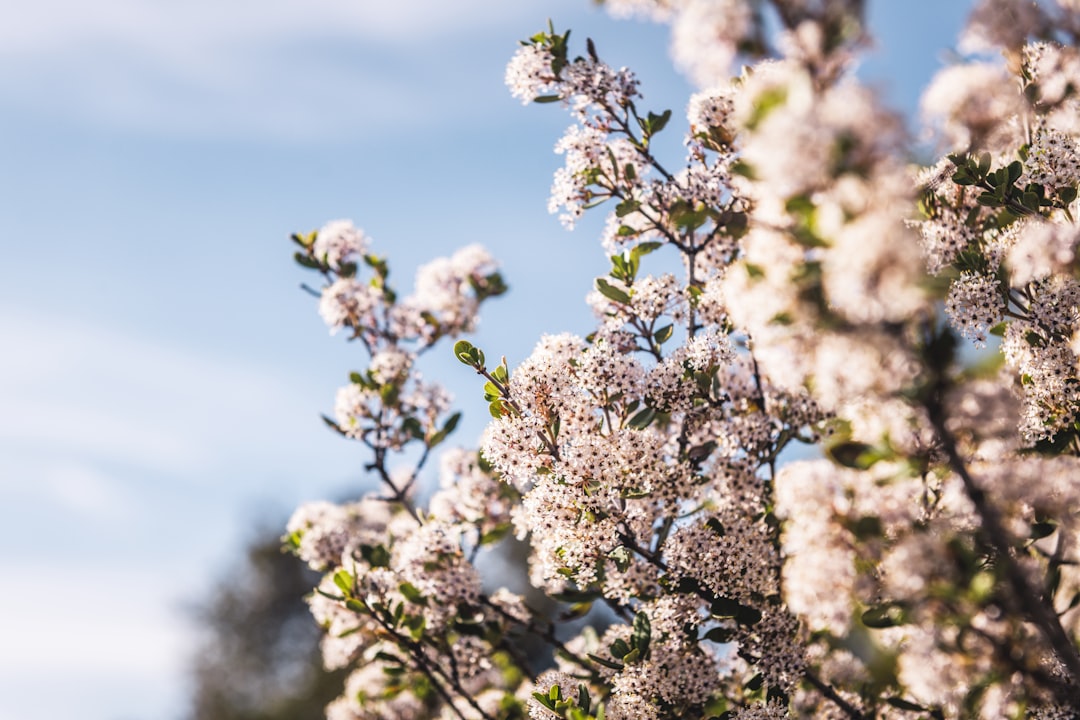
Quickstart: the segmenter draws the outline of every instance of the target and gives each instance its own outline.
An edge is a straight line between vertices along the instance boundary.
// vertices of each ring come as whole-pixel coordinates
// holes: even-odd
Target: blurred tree
[[[321,634],[302,599],[318,583],[318,575],[280,549],[283,521],[258,531],[249,546],[242,564],[220,580],[209,599],[196,609],[196,619],[207,635],[192,668],[193,682],[191,705],[186,717],[196,720],[316,720],[324,717],[324,707],[340,693],[345,672],[328,673],[323,668],[318,645]]]

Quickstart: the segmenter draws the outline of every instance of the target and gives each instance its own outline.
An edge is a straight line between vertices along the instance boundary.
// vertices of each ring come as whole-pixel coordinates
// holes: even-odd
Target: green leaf
[[[860,540],[866,540],[884,537],[884,529],[882,524],[880,518],[873,516],[863,516],[851,525],[850,530],[855,537]]]
[[[299,252],[294,253],[294,260],[303,267],[311,269],[321,269],[322,265],[321,264],[304,253],[297,251]]]
[[[385,567],[389,566],[390,554],[386,547],[381,545],[361,545],[360,548],[361,555],[365,561],[369,563],[372,567]]]
[[[609,552],[607,557],[613,561],[620,572],[626,572],[630,565],[631,559],[628,549],[622,545]]]
[[[1007,173],[1008,183],[1014,183],[1019,179],[1023,172],[1023,164],[1018,160],[1011,162],[1007,168]]]
[[[1047,537],[1055,532],[1057,525],[1052,522],[1039,522],[1031,525],[1031,539],[1036,540]]]
[[[965,169],[959,169],[952,176],[952,181],[958,185],[967,186],[973,185],[976,183],[976,179]]]
[[[561,97],[557,95],[548,95],[546,96],[538,96],[534,98],[533,102],[540,104],[554,103],[560,101]]]
[[[639,650],[643,658],[647,656],[651,638],[651,622],[646,612],[640,611],[635,616],[632,625],[631,643],[635,649]]]
[[[461,417],[461,412],[456,412],[448,418],[442,429],[433,435],[428,443],[428,448],[433,448],[442,443],[456,428]]]
[[[631,258],[638,259],[662,247],[663,243],[655,241],[649,241],[640,243],[630,250]]]
[[[343,569],[339,569],[333,576],[333,580],[336,586],[347,596],[351,596],[354,583],[354,577],[347,571]]]
[[[890,705],[899,709],[914,712],[925,712],[931,709],[895,696],[892,697],[886,698],[886,702]]]
[[[647,135],[651,136],[662,131],[669,121],[673,112],[669,109],[659,115],[649,112],[646,119],[644,128]]]
[[[869,628],[880,629],[898,626],[905,623],[903,608],[896,604],[890,603],[886,603],[868,609],[862,614],[861,619],[863,625]]]
[[[454,355],[463,363],[471,366],[473,365],[472,356],[472,352],[475,348],[471,343],[465,340],[461,340],[454,344]]]
[[[866,469],[874,463],[868,461],[873,455],[874,448],[869,444],[853,441],[835,443],[826,449],[826,454],[838,464],[842,466],[857,469]]]
[[[657,416],[657,412],[652,408],[646,407],[631,417],[626,426],[633,429],[641,430],[649,426]]]
[[[555,711],[555,703],[548,696],[535,691],[532,695],[534,699],[546,708],[552,711]],[[555,685],[554,688],[559,687]]]
[[[427,605],[427,598],[425,598],[415,586],[408,582],[404,582],[399,585],[399,590],[406,599],[415,604],[423,605]]]
[[[736,628],[714,627],[704,634],[704,639],[719,644],[729,643],[733,641],[737,634]]]
[[[745,605],[740,605],[734,617],[737,623],[745,627],[752,627],[762,620],[762,612],[755,608]]]
[[[479,541],[479,545],[488,545],[496,543],[508,535],[513,526],[509,523],[501,523],[482,535]]]
[[[609,651],[611,652],[612,656],[621,659],[630,653],[631,649],[629,645],[621,638],[617,638],[609,647]]]
[[[415,417],[410,416],[405,419],[402,424],[402,429],[411,437],[418,440],[422,440],[426,434],[419,420]]]
[[[617,662],[613,662],[604,658],[590,653],[586,655],[593,661],[610,669],[621,671],[626,667],[622,664]]]
[[[612,285],[603,278],[597,278],[595,282],[596,289],[603,295],[609,299],[621,304],[629,305],[631,300],[629,295],[623,290]]]
[[[618,204],[615,211],[616,217],[621,218],[626,216],[636,211],[640,208],[640,202],[629,197]]]
[[[653,335],[654,340],[659,344],[663,344],[672,337],[674,329],[673,324],[669,324],[654,332]]]
[[[1062,204],[1068,205],[1075,201],[1078,195],[1077,187],[1066,187],[1058,190],[1057,193],[1058,197]]]
[[[582,683],[578,687],[578,695],[577,702],[579,707],[587,714],[591,706],[591,699],[586,685]]]

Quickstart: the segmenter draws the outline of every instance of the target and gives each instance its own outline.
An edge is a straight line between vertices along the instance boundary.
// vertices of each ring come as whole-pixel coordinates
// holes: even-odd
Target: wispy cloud
[[[470,0],[448,3],[425,0],[401,0],[391,3],[356,0],[269,0],[255,4],[236,0],[165,3],[154,0],[104,0],[90,4],[73,0],[43,0],[22,5],[0,24],[0,95],[9,106],[158,134],[305,140],[426,125],[482,108],[451,102],[456,93],[465,92],[476,73],[470,68],[477,42],[501,26],[508,55],[524,14],[536,15],[535,3]],[[432,63],[457,72],[458,82],[424,86],[424,65]]]
[[[185,663],[193,651],[191,622],[185,622],[181,607],[199,597],[238,536],[237,524],[251,516],[251,500],[289,493],[279,478],[325,472],[334,466],[333,452],[315,459],[313,451],[323,435],[301,392],[256,360],[237,361],[208,351],[164,344],[103,326],[85,326],[66,318],[0,308],[0,337],[5,338],[0,367],[0,520],[9,534],[22,539],[0,564],[8,591],[0,596],[0,631],[5,647],[0,656],[0,720],[51,716],[111,720],[125,706],[147,718],[175,713]],[[42,692],[56,692],[46,712],[41,711]]]

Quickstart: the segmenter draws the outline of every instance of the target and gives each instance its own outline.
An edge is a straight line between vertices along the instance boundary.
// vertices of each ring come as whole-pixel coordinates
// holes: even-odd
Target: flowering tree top
[[[511,369],[465,339],[483,302],[507,290],[491,256],[475,245],[420,269],[415,294],[402,298],[387,284],[388,266],[351,222],[335,222],[296,240],[298,262],[322,275],[319,314],[365,349],[369,364],[339,392],[330,426],[365,446],[386,493],[343,505],[305,504],[289,522],[287,544],[326,577],[310,598],[329,667],[355,667],[329,718],[544,718],[1080,718],[1080,582],[1076,519],[1080,506],[1080,312],[1075,211],[1079,181],[1080,6],[1070,2],[978,2],[961,47],[1001,49],[1003,60],[963,62],[943,71],[926,91],[924,106],[944,146],[940,161],[914,170],[903,125],[849,71],[867,37],[861,1],[608,0],[613,15],[639,14],[672,23],[676,62],[705,88],[689,98],[685,122],[670,109],[646,108],[633,72],[606,64],[591,40],[580,50],[552,26],[522,43],[505,71],[510,92],[520,100],[563,105],[574,121],[555,149],[566,161],[554,177],[549,208],[568,226],[599,205],[610,212],[602,239],[612,264],[587,298],[597,322],[589,336],[545,335],[527,360]],[[491,419],[477,451],[442,448],[458,422],[446,393],[414,372],[415,356],[452,338],[452,355],[478,375]],[[476,564],[479,551],[513,536],[527,543],[531,596],[490,588]],[[686,156],[673,162],[656,155],[652,140],[677,126],[685,131]],[[414,491],[425,466],[438,453],[441,485],[425,506]],[[992,362],[964,365],[958,343],[985,344],[998,337]],[[646,272],[661,253],[678,260],[679,274]],[[543,656],[522,650],[526,639],[547,648]],[[749,64],[732,79],[736,58]]]

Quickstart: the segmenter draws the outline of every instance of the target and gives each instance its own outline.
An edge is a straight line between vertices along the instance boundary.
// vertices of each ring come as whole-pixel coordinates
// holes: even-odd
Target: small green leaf
[[[1019,179],[1023,172],[1023,164],[1018,160],[1011,162],[1007,168],[1007,173],[1008,183],[1014,183]]]
[[[915,703],[908,701],[896,696],[885,699],[887,703],[892,706],[902,710],[914,712],[926,712],[931,709]]]
[[[952,176],[952,181],[958,185],[965,186],[975,185],[976,180],[966,169],[959,169]]]
[[[388,567],[390,559],[390,554],[386,547],[381,545],[361,545],[360,548],[361,555],[365,561],[369,563],[372,567]]]
[[[561,97],[557,95],[549,95],[545,96],[539,96],[535,97],[533,101],[539,104],[543,104],[559,102],[561,99]]]
[[[475,349],[471,343],[465,340],[461,340],[454,344],[454,354],[462,363],[469,365],[473,365],[471,352]]]
[[[868,461],[873,455],[874,447],[865,443],[853,441],[835,443],[826,449],[826,454],[841,466],[857,469],[866,469],[874,463]]]
[[[599,656],[592,654],[587,654],[588,657],[595,662],[608,668],[618,671],[622,671],[625,666],[620,663],[611,661]]]
[[[488,545],[496,543],[508,535],[513,526],[509,523],[500,523],[493,528],[482,535],[479,541],[479,545]]]
[[[425,605],[427,604],[427,600],[413,584],[406,582],[404,582],[399,585],[399,590],[406,599],[415,604]]]
[[[603,295],[609,299],[621,304],[629,305],[631,300],[629,295],[623,290],[612,285],[603,278],[597,278],[595,282],[596,289]]]
[[[1052,522],[1039,522],[1031,525],[1031,539],[1036,540],[1047,537],[1055,532],[1057,525]]]
[[[872,607],[864,612],[861,617],[863,625],[870,628],[879,629],[893,627],[904,624],[904,613],[902,607],[896,604],[886,603],[878,606]]]
[[[419,420],[415,417],[410,416],[405,419],[402,424],[402,429],[411,437],[418,440],[422,440],[425,434],[422,426]]]
[[[635,649],[639,650],[643,658],[647,656],[651,638],[651,622],[646,612],[640,611],[635,616],[632,625],[631,643]]]
[[[555,704],[548,696],[538,692],[534,692],[532,695],[538,702],[546,708],[552,711],[555,711]]]
[[[636,211],[640,208],[640,202],[629,197],[618,204],[615,211],[616,217],[621,218],[626,216]]]
[[[591,699],[586,685],[583,683],[578,685],[578,695],[577,702],[582,711],[587,714],[591,706]]]
[[[662,131],[669,121],[673,112],[669,109],[659,115],[649,112],[646,121],[646,133],[651,136]]]
[[[733,641],[736,636],[737,632],[735,628],[713,627],[704,635],[704,639],[719,644],[729,643]]]
[[[657,412],[652,408],[646,407],[634,415],[627,423],[627,427],[634,429],[641,430],[649,426],[657,416]]]
[[[654,340],[659,344],[663,344],[672,337],[674,329],[673,324],[669,324],[654,332],[653,335]]]
[[[428,443],[428,448],[433,448],[442,443],[456,428],[461,417],[461,413],[457,412],[449,417],[442,429],[432,436]]]
[[[339,569],[333,576],[333,580],[335,584],[346,596],[351,596],[354,582],[354,577],[347,571],[343,569]]]
[[[294,255],[294,260],[303,267],[311,269],[321,269],[322,265],[318,262],[302,252],[296,252]]]
[[[626,547],[620,546],[609,552],[607,557],[613,561],[620,572],[625,572],[629,567],[631,560],[630,554]]]

